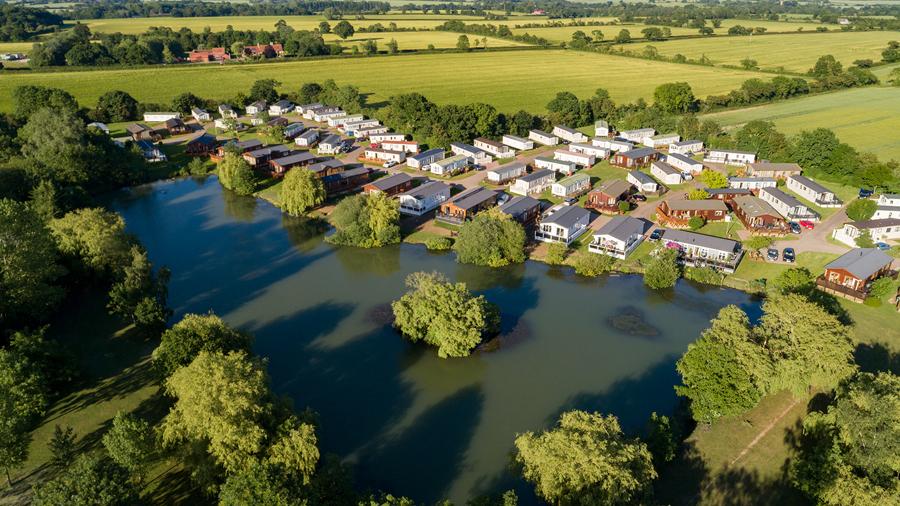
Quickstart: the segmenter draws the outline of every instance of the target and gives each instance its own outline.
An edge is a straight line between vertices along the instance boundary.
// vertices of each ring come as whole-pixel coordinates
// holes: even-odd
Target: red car
[[[814,223],[810,221],[806,220],[802,220],[798,222],[801,226],[809,230],[813,230],[815,227]]]

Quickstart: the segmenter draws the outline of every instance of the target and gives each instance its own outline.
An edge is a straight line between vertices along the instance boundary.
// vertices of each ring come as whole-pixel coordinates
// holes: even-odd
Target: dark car
[[[789,222],[789,226],[792,233],[796,234],[800,234],[802,229],[799,223],[795,222],[791,221],[793,222]]]
[[[795,260],[795,252],[793,248],[784,248],[782,255],[783,260],[786,262],[793,263]]]
[[[866,189],[864,188],[860,188],[858,194],[858,198],[862,199],[866,199],[870,197],[874,194],[873,190]]]
[[[631,196],[631,198],[635,201],[643,202],[647,201],[647,197],[645,195],[641,194],[638,193]]]
[[[656,241],[661,239],[664,232],[664,229],[656,229],[651,233],[650,238],[650,240]]]
[[[767,251],[767,258],[772,261],[777,261],[779,257],[779,254],[778,250],[773,248],[769,248]]]

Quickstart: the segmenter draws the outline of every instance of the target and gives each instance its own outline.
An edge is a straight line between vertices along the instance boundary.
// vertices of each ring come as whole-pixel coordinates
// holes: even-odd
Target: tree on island
[[[322,180],[311,171],[300,168],[288,171],[284,178],[280,191],[281,207],[287,213],[295,216],[299,216],[325,202],[326,192]]]
[[[499,326],[499,310],[482,296],[473,296],[464,283],[452,283],[440,273],[415,272],[407,277],[406,285],[411,289],[398,300],[392,303],[395,325],[401,333],[413,342],[422,341],[438,348],[438,355],[442,358],[468,356],[485,335],[496,331]]]
[[[330,217],[330,221],[337,231],[329,236],[325,240],[334,244],[367,248],[378,247],[400,243],[399,214],[399,203],[382,193],[368,195],[360,194],[345,198],[338,203]]]
[[[507,215],[494,209],[477,214],[472,221],[464,223],[460,229],[454,247],[459,262],[494,267],[499,267],[514,263],[522,263],[525,259],[524,249],[525,239],[525,232],[521,225]]]

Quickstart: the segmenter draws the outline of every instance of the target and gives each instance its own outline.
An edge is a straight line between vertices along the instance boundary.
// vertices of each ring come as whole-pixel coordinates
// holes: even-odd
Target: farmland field
[[[396,40],[400,50],[425,49],[431,44],[436,48],[452,48],[456,46],[460,34],[454,32],[429,31],[425,32],[388,32],[358,33],[344,41],[334,34],[327,34],[323,37],[326,42],[333,42],[340,43],[347,48],[348,53],[353,46],[364,44],[368,40],[375,41],[379,49],[385,50],[388,42],[392,39]],[[487,37],[487,48],[499,47],[522,46],[526,44],[508,40]],[[482,38],[474,35],[468,35],[470,42],[474,47],[477,38],[479,45],[482,44]]]
[[[383,100],[396,93],[419,92],[439,103],[487,102],[508,113],[521,108],[540,113],[558,91],[567,90],[586,98],[600,87],[606,88],[617,101],[630,101],[640,98],[650,98],[656,86],[665,82],[688,81],[699,97],[722,93],[737,88],[744,80],[761,75],[752,72],[693,66],[561,50],[511,51],[407,55],[388,57],[312,60],[265,64],[226,65],[190,65],[129,69],[58,72],[11,73],[0,78],[0,112],[12,109],[11,90],[18,85],[37,84],[58,87],[71,92],[83,105],[93,105],[101,94],[109,90],[125,90],[141,101],[165,102],[186,91],[211,99],[226,99],[248,89],[256,79],[273,78],[283,83],[282,90],[297,90],[303,82],[330,79],[342,84],[355,84],[365,93],[371,93],[370,102]]]
[[[767,105],[705,115],[725,125],[738,125],[757,119],[773,121],[781,131],[791,134],[820,127],[832,129],[839,138],[860,150],[873,152],[883,159],[900,159],[900,138],[897,134],[900,129],[900,91],[896,88],[861,88],[779,102]]]
[[[858,59],[870,59],[877,61],[881,59],[881,52],[890,40],[900,40],[900,33],[885,31],[866,32],[821,33],[712,38],[702,38],[624,45],[618,46],[628,50],[639,52],[647,45],[653,45],[661,55],[670,56],[681,54],[689,58],[698,59],[704,55],[716,64],[740,65],[741,60],[745,58],[755,59],[762,69],[776,69],[783,66],[786,71],[800,73],[808,71],[819,57],[825,54],[831,54],[846,67]]]
[[[0,45],[0,53],[17,52],[26,53],[30,51],[33,45],[33,42],[2,42]]]

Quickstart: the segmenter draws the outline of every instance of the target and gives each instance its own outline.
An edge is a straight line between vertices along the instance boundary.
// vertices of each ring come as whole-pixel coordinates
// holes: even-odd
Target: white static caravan
[[[710,149],[704,159],[705,162],[716,163],[720,163],[728,165],[747,165],[756,161],[756,153],[743,151],[715,149]]]
[[[594,138],[591,142],[593,146],[605,149],[611,152],[628,151],[634,149],[635,144],[621,139],[614,139]]]
[[[594,165],[595,159],[593,155],[566,150],[556,150],[553,155],[555,160],[569,161],[585,167],[590,167]]]
[[[380,143],[388,141],[403,141],[406,139],[406,135],[401,133],[389,132],[384,133],[370,134],[368,138],[371,143]]]
[[[570,175],[576,172],[578,167],[575,163],[542,156],[534,158],[534,166],[539,169],[547,169],[565,175]]]
[[[171,119],[181,119],[181,112],[145,112],[143,115],[143,121],[153,123],[163,122],[167,121]]]
[[[539,130],[533,129],[529,131],[528,138],[533,141],[546,146],[556,146],[559,142],[559,138],[555,135]]]
[[[556,125],[551,133],[560,139],[570,143],[573,142],[579,143],[588,142],[588,137],[584,134],[576,130],[563,125]]]
[[[669,153],[674,153],[684,155],[690,155],[702,152],[704,147],[704,142],[697,140],[685,140],[671,143],[668,148]]]
[[[569,145],[569,151],[591,155],[595,157],[595,160],[601,160],[607,158],[611,152],[608,149],[600,147],[587,143],[573,143]]]
[[[520,150],[530,150],[534,148],[534,141],[524,138],[508,134],[502,137],[502,143],[515,149]]]
[[[424,170],[428,170],[429,165],[437,161],[444,159],[445,155],[445,151],[441,148],[434,148],[425,151],[419,154],[408,157],[406,162],[408,167]]]
[[[610,128],[608,122],[601,120],[597,120],[594,126],[595,134],[593,135],[600,137],[605,137],[609,136],[610,132]]]

